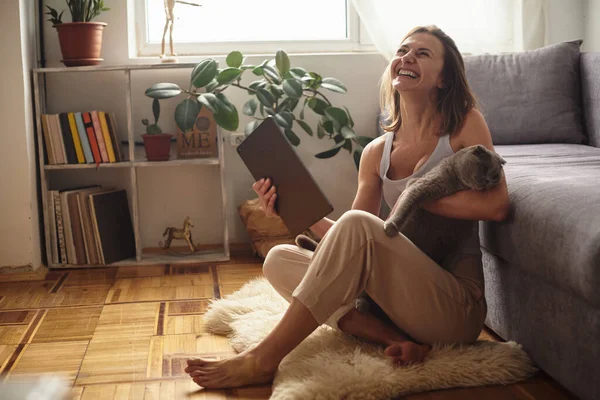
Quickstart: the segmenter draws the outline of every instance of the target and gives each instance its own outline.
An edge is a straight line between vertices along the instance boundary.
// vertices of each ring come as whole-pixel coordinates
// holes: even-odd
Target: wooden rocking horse
[[[159,241],[159,246],[164,249],[169,249],[173,239],[186,241],[192,253],[196,252],[197,249],[193,242],[191,230],[194,226],[190,217],[188,216],[184,221],[183,225],[183,229],[172,227],[167,227],[163,233],[163,237],[167,237],[164,243]]]

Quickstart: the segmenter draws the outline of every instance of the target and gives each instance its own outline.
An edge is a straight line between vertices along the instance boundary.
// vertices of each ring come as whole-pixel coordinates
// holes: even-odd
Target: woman
[[[321,324],[325,323],[348,333],[386,346],[385,353],[398,365],[422,361],[433,343],[468,343],[476,340],[483,326],[487,310],[484,293],[482,264],[478,233],[475,229],[468,245],[448,256],[443,268],[430,259],[401,234],[393,238],[385,235],[382,220],[378,217],[382,196],[389,205],[395,204],[409,177],[418,177],[432,168],[442,159],[465,147],[480,143],[493,151],[491,136],[483,117],[477,109],[465,76],[463,60],[453,40],[435,26],[414,28],[402,42],[394,58],[384,72],[381,82],[381,104],[390,116],[390,124],[383,126],[388,133],[374,140],[364,149],[358,173],[358,190],[351,209],[336,222],[325,218],[310,227],[322,240],[314,253],[291,245],[275,246],[264,260],[264,274],[278,292],[291,303],[280,322],[268,336],[254,348],[225,361],[188,360],[187,371],[198,385],[209,388],[224,388],[271,381],[281,360]],[[447,217],[472,220],[504,220],[509,205],[505,177],[501,183],[487,192],[463,191],[422,206],[429,212]],[[353,302],[364,290],[383,311],[391,323],[357,311]],[[262,179],[253,186],[267,215],[274,215],[275,188]]]

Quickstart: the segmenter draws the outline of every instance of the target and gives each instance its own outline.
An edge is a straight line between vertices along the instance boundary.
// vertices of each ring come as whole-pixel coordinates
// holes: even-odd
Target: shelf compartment
[[[94,164],[65,164],[45,165],[44,168],[46,170],[62,170],[85,169],[110,168],[127,168],[132,166],[132,163],[127,161],[128,162],[110,163],[101,163],[97,166]]]

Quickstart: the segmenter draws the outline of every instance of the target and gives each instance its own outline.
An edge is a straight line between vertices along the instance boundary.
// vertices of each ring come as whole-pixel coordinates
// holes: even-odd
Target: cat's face
[[[465,155],[462,160],[462,164],[459,169],[461,178],[466,185],[476,190],[487,190],[497,185],[502,178],[502,165],[507,162],[496,153],[481,145],[476,145],[465,149]]]

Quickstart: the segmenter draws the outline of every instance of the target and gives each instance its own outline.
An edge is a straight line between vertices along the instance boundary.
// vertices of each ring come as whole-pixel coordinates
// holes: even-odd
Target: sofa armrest
[[[589,139],[589,144],[596,147],[600,147],[600,52],[585,52],[580,54],[580,67],[582,91],[582,102],[584,118],[584,125],[586,129],[586,133]]]

